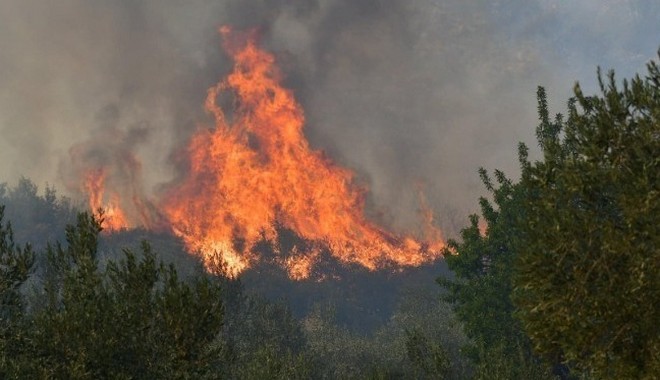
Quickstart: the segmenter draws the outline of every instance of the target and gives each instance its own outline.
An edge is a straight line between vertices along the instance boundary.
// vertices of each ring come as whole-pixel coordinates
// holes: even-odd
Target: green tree
[[[16,342],[14,338],[19,332],[19,324],[24,315],[24,303],[20,293],[20,289],[26,281],[31,273],[33,267],[35,255],[29,245],[22,247],[15,244],[11,224],[3,224],[4,212],[4,206],[0,206],[0,378],[6,378],[6,369],[11,361]]]
[[[449,355],[440,343],[430,342],[428,338],[418,330],[412,330],[407,332],[406,348],[409,360],[414,364],[419,373],[417,375],[420,377],[435,379],[446,379],[450,378],[450,365]]]
[[[275,347],[271,345],[265,345],[250,353],[248,360],[240,362],[234,369],[232,374],[234,378],[250,380],[271,379],[293,380],[300,379],[308,379],[318,377],[314,372],[310,358],[303,354],[293,354],[289,349],[282,352],[277,352]]]
[[[612,71],[607,81],[598,73],[601,95],[585,96],[577,84],[568,107],[568,119],[558,115],[552,122],[549,117],[544,90],[539,88],[539,112],[541,121],[537,134],[543,156],[542,160],[530,163],[523,145],[520,157],[523,168],[520,184],[524,190],[515,239],[517,253],[514,296],[525,330],[532,340],[536,350],[552,360],[562,360],[597,378],[658,378],[660,374],[660,201],[660,70],[656,62],[650,62],[646,78],[638,76],[618,87]]]
[[[306,353],[308,347],[299,321],[294,318],[285,304],[278,302],[270,302],[254,294],[243,294],[241,282],[226,285],[232,293],[227,300],[227,307],[232,311],[227,315],[224,333],[227,347],[231,356],[231,377],[245,379],[300,379],[313,377],[313,365],[311,356]]]
[[[53,186],[46,186],[41,193],[35,183],[26,178],[21,178],[15,186],[9,187],[5,183],[0,184],[0,204],[5,205],[5,217],[12,222],[12,228],[14,235],[15,241],[21,244],[28,242],[37,250],[45,248],[47,242],[59,240],[64,238],[63,233],[67,225],[75,222],[76,212],[68,198],[58,196]]]
[[[457,319],[461,321],[465,332],[471,343],[465,347],[465,352],[475,365],[475,379],[511,379],[515,378],[536,379],[552,378],[548,366],[544,365],[533,355],[530,342],[515,315],[515,308],[511,299],[513,268],[516,253],[513,244],[519,232],[516,223],[520,215],[524,189],[511,181],[500,171],[495,171],[496,184],[492,180],[484,169],[480,169],[479,173],[486,188],[491,195],[492,201],[482,197],[480,202],[483,225],[476,214],[470,217],[471,224],[461,231],[461,241],[449,240],[444,259],[456,277],[438,279],[439,284],[447,289],[445,299],[453,305]]]
[[[179,281],[175,267],[156,263],[155,255],[147,243],[143,244],[140,258],[129,250],[125,250],[125,258],[118,263],[110,262],[102,270],[97,259],[98,234],[101,230],[99,222],[87,214],[79,214],[77,225],[68,227],[66,233],[67,247],[58,244],[48,248],[49,267],[45,274],[43,304],[23,318],[20,330],[8,339],[12,344],[11,360],[5,361],[3,370],[10,378],[218,378],[223,376],[223,346],[220,336],[223,320],[223,311],[219,286],[204,275],[188,283]]]

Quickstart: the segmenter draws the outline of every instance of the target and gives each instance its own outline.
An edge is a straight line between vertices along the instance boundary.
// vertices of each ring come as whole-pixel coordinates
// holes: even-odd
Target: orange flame
[[[84,183],[84,188],[89,197],[89,206],[94,213],[102,209],[102,221],[101,225],[105,231],[116,231],[128,228],[129,224],[125,214],[120,207],[120,198],[118,194],[114,193],[110,196],[108,202],[104,201],[106,173],[103,169],[87,171]]]
[[[437,258],[444,244],[437,229],[429,229],[428,241],[422,242],[412,237],[393,234],[366,219],[364,213],[364,189],[353,183],[354,173],[334,164],[319,151],[312,150],[303,134],[304,115],[292,92],[280,85],[281,78],[274,56],[258,48],[254,33],[239,35],[224,27],[219,30],[224,39],[224,47],[234,60],[234,69],[227,79],[208,90],[205,108],[215,119],[215,128],[199,130],[192,138],[187,149],[189,169],[182,182],[170,188],[160,203],[164,215],[169,221],[175,234],[181,237],[190,249],[201,253],[210,267],[215,257],[220,257],[230,275],[237,275],[259,259],[254,250],[256,242],[265,240],[273,243],[277,233],[274,226],[280,225],[295,232],[301,237],[313,243],[307,252],[287,252],[288,258],[281,260],[292,278],[301,279],[309,276],[322,248],[327,248],[341,262],[358,263],[369,269],[376,269],[384,261],[399,265],[416,266]],[[216,103],[218,96],[227,93],[234,94],[236,108],[230,116]],[[425,211],[425,220],[432,223],[432,216]]]

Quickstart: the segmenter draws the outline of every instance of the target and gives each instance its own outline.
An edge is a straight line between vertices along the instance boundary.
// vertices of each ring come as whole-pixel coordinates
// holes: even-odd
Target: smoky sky
[[[307,120],[305,133],[315,148],[324,150],[334,161],[357,172],[358,181],[371,189],[367,199],[371,215],[398,229],[412,228],[418,219],[417,188],[421,185],[442,226],[451,232],[477,204],[477,197],[484,193],[477,174],[478,167],[498,168],[515,177],[517,173],[516,146],[520,140],[533,147],[536,122],[536,86],[546,86],[553,112],[562,112],[575,80],[582,82],[587,91],[595,91],[595,68],[615,69],[621,79],[644,71],[644,64],[654,57],[660,43],[660,3],[647,1],[587,0],[576,2],[552,0],[478,2],[459,0],[326,0],[310,1],[192,0],[114,1],[62,0],[55,2],[31,0],[0,1],[0,181],[12,182],[24,175],[41,185],[48,183],[76,197],[71,180],[71,147],[82,145],[93,159],[124,152],[142,161],[143,190],[152,195],[178,175],[172,158],[197,128],[209,120],[201,107],[207,90],[229,72],[231,63],[221,50],[217,27],[227,24],[239,29],[258,28],[263,46],[275,54],[286,83],[304,107]],[[129,136],[136,130],[144,131],[137,142],[104,141],[114,135]]]

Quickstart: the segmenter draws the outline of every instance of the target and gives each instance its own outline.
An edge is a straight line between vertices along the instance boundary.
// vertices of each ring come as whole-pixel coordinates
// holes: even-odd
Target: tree
[[[233,284],[228,283],[225,289],[230,288],[229,299],[225,298],[231,312],[227,315],[224,333],[227,347],[232,357],[231,378],[254,379],[294,379],[315,377],[312,371],[314,367],[310,356],[306,353],[308,346],[299,321],[295,319],[286,306],[280,302],[270,302],[254,294],[243,294],[242,285],[239,281]]]
[[[412,330],[407,332],[406,348],[409,360],[415,365],[419,372],[418,377],[438,379],[448,379],[450,375],[450,368],[451,364],[448,357],[449,355],[441,344],[430,342],[429,339],[418,330]]]
[[[179,280],[175,269],[156,262],[155,256],[147,243],[143,243],[141,257],[126,249],[124,259],[117,263],[110,261],[101,270],[97,257],[98,235],[101,229],[98,221],[86,214],[79,214],[77,226],[69,226],[66,231],[67,247],[57,244],[48,248],[48,267],[43,284],[43,306],[34,305],[32,313],[23,317],[18,329],[4,340],[12,349],[1,370],[11,378],[217,378],[223,375],[223,346],[220,334],[223,321],[223,311],[219,286],[204,275],[188,283]]]
[[[0,377],[5,378],[7,374],[5,370],[12,357],[11,353],[15,349],[13,337],[18,333],[20,321],[24,314],[24,303],[20,293],[20,289],[26,281],[31,273],[34,262],[34,253],[29,245],[22,247],[15,244],[11,224],[3,224],[4,212],[4,206],[0,206]]]
[[[480,202],[483,225],[476,214],[470,217],[471,224],[461,231],[461,241],[450,240],[444,254],[448,266],[455,273],[455,278],[439,278],[437,282],[448,290],[445,299],[452,304],[458,318],[463,324],[464,330],[471,343],[464,349],[475,365],[475,379],[510,379],[514,378],[545,379],[553,377],[547,367],[532,352],[530,343],[515,315],[515,308],[511,300],[513,268],[516,252],[512,244],[519,232],[516,222],[520,213],[524,190],[519,184],[515,184],[500,171],[495,171],[496,185],[484,169],[479,169],[481,179],[492,198],[492,202],[482,196]]]
[[[59,196],[53,186],[46,186],[41,193],[36,184],[26,178],[22,178],[13,186],[8,186],[4,183],[0,183],[0,204],[5,205],[5,217],[12,222],[12,229],[16,243],[24,244],[28,241],[36,251],[46,247],[47,242],[64,239],[64,230],[67,225],[75,222],[77,212],[68,198]]]
[[[585,96],[577,84],[570,102],[566,121],[561,115],[550,121],[544,90],[539,88],[539,112],[541,123],[536,132],[544,159],[533,163],[529,162],[525,146],[521,150],[520,159],[523,169],[520,184],[525,191],[517,224],[519,234],[514,238],[517,255],[514,280],[514,296],[524,328],[538,352],[553,360],[562,360],[597,378],[657,378],[660,374],[660,243],[660,70],[656,62],[650,62],[646,78],[635,77],[618,88],[613,71],[606,82],[598,73],[601,95]]]

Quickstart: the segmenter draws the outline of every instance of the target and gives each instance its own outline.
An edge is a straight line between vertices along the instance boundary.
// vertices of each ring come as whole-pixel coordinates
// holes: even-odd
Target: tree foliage
[[[543,158],[531,163],[526,145],[520,144],[519,153],[522,175],[516,184],[496,170],[496,185],[482,168],[479,172],[492,200],[480,199],[483,226],[476,215],[471,217],[471,224],[461,232],[462,241],[450,241],[446,254],[447,263],[455,273],[455,278],[438,280],[448,291],[447,295],[473,344],[467,350],[477,365],[476,378],[544,378],[550,375],[535,355],[540,354],[561,377],[568,376],[568,368],[576,375],[598,378],[656,378],[660,373],[660,316],[656,300],[660,299],[660,72],[656,62],[650,62],[646,78],[636,77],[619,88],[612,72],[605,81],[599,72],[600,96],[585,96],[577,84],[566,119],[560,114],[550,120],[545,91],[539,87],[538,98],[540,123],[536,133]]]
[[[124,259],[117,263],[109,262],[103,270],[99,268],[97,253],[99,222],[87,214],[80,214],[76,226],[69,226],[66,232],[67,246],[57,244],[48,248],[48,267],[43,285],[42,305],[33,305],[33,311],[16,323],[16,328],[3,338],[4,348],[1,372],[12,378],[220,378],[222,367],[218,363],[222,358],[223,345],[217,340],[223,323],[223,314],[220,287],[204,276],[187,283],[180,281],[174,268],[158,264],[148,244],[144,243],[140,260],[133,252],[126,250]]]
[[[522,178],[520,184],[525,191],[517,225],[520,233],[513,238],[518,252],[515,270],[515,300],[520,309],[519,315],[537,351],[554,360],[563,360],[598,378],[657,378],[660,374],[660,228],[660,71],[656,62],[650,62],[646,78],[637,76],[618,87],[612,71],[605,80],[599,73],[601,95],[585,96],[577,84],[565,118],[560,115],[550,121],[544,90],[539,88],[539,112],[541,123],[536,132],[544,159],[532,163],[528,160],[525,147],[521,149]]]
[[[407,332],[406,348],[409,360],[413,363],[418,370],[419,374],[427,378],[442,379],[448,379],[450,375],[450,368],[451,364],[446,351],[442,345],[436,342],[432,342],[423,334],[417,330],[412,330]]]
[[[4,206],[0,206],[0,377],[4,378],[6,374],[5,370],[10,364],[12,360],[10,353],[13,349],[14,337],[20,334],[20,323],[24,314],[24,303],[20,291],[32,271],[34,263],[34,253],[29,245],[21,247],[14,242],[13,230],[9,223],[4,224]]]
[[[13,186],[9,186],[5,183],[0,183],[0,204],[5,205],[5,217],[12,222],[12,228],[16,242],[22,244],[30,243],[37,250],[45,248],[46,242],[63,239],[66,225],[76,222],[76,211],[69,199],[58,195],[54,187],[46,186],[41,193],[36,184],[27,178],[22,178]]]
[[[441,278],[437,280],[447,291],[445,299],[451,303],[471,343],[465,347],[465,351],[475,364],[475,378],[494,379],[524,378],[529,379],[546,379],[552,377],[547,365],[543,365],[532,353],[531,345],[515,315],[515,308],[511,299],[513,270],[513,264],[517,254],[512,244],[519,232],[515,224],[520,214],[523,189],[519,184],[515,184],[500,171],[495,171],[496,184],[483,168],[479,171],[482,181],[492,197],[492,201],[482,197],[480,203],[483,222],[476,214],[470,217],[471,224],[461,231],[461,241],[450,240],[445,251],[445,259],[455,274],[454,278]]]

